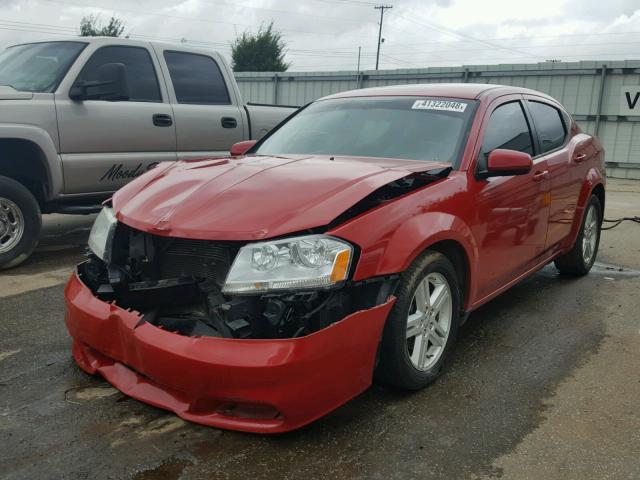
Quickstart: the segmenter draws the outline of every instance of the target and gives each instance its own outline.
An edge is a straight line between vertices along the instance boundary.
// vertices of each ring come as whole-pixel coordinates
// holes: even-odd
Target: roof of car
[[[541,95],[539,92],[523,88],[500,85],[467,83],[434,83],[432,84],[414,84],[378,87],[346,91],[325,97],[322,99],[367,96],[415,96],[444,97],[464,99],[476,99],[487,92],[496,93],[503,95],[511,93],[525,93]]]

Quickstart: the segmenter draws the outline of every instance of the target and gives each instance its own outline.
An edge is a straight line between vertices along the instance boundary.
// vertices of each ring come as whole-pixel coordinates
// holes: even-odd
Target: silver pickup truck
[[[244,104],[230,68],[218,53],[185,46],[111,38],[77,38],[11,46],[0,54],[0,269],[17,265],[29,256],[37,244],[41,225],[41,213],[91,213],[101,201],[127,182],[163,161],[173,161],[194,157],[228,155],[231,145],[239,141],[259,138],[295,111],[295,107]]]

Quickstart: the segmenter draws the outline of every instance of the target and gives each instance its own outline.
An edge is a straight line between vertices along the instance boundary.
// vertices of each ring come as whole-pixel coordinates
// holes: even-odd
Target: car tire
[[[39,206],[33,194],[21,184],[10,178],[0,176],[0,270],[15,267],[27,259],[31,254],[37,245],[41,229],[41,214]]]
[[[559,271],[563,274],[575,276],[579,276],[587,274],[593,266],[597,255],[600,239],[602,219],[602,209],[598,196],[592,195],[589,200],[586,207],[579,233],[571,250],[567,253],[557,258],[554,262]]]
[[[408,390],[418,390],[435,381],[441,373],[444,364],[453,348],[460,322],[461,302],[460,283],[453,265],[449,259],[441,253],[433,251],[425,251],[401,276],[395,293],[396,301],[385,325],[375,377],[378,381]],[[426,304],[423,308],[418,304]]]

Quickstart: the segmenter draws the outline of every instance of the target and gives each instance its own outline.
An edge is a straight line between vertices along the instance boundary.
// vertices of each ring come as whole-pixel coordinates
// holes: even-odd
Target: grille
[[[224,281],[231,266],[232,252],[229,246],[223,243],[211,241],[183,239],[162,239],[164,244],[161,249],[160,262],[160,268],[161,278],[173,278],[191,276],[209,280],[215,280],[220,286]]]

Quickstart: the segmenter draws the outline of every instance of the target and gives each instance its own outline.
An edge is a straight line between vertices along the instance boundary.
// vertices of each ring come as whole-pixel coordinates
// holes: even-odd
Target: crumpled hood
[[[113,196],[113,205],[118,219],[134,228],[159,235],[198,239],[225,240],[256,240],[278,236],[328,224],[346,210],[378,188],[413,173],[446,168],[448,164],[432,162],[369,158],[313,156],[289,156],[285,157],[249,156],[248,157],[164,163],[126,185]]]

